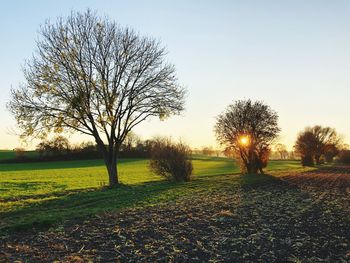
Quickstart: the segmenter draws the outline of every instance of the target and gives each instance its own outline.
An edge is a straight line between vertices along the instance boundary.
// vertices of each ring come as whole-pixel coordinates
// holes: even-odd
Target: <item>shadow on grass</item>
[[[263,174],[244,174],[241,176],[240,177],[240,182],[242,186],[244,186],[248,185],[253,186],[257,184],[262,184],[266,183],[277,182],[281,180],[271,175],[265,173]]]
[[[162,181],[156,182],[150,182],[132,185],[122,185],[116,189],[103,188],[69,193],[61,196],[50,193],[51,194],[41,197],[47,200],[37,200],[34,202],[26,201],[25,206],[21,206],[12,211],[0,214],[0,232],[10,232],[16,230],[23,230],[33,228],[45,228],[57,223],[68,220],[81,218],[103,212],[141,206],[154,205],[167,201],[174,200],[205,191],[208,195],[212,191],[223,191],[223,189],[227,189],[238,182],[238,175],[219,175],[217,176],[201,176],[188,183],[174,183]]]
[[[78,190],[65,190],[67,186],[66,184],[61,184],[54,182],[42,181],[44,182],[20,182],[14,181],[16,182],[0,182],[0,196],[4,193],[6,196],[0,198],[0,202],[4,202],[21,201],[28,199],[40,199],[48,197],[48,194],[32,194],[37,191],[44,188],[48,188],[53,189],[49,196],[60,196],[70,193],[80,191]],[[22,193],[19,195],[15,193],[17,193]]]

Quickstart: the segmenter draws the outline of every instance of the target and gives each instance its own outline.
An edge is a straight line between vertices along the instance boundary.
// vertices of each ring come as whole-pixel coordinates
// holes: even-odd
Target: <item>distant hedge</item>
[[[32,151],[29,153],[23,149],[19,148],[13,150],[14,153],[11,158],[3,158],[0,163],[18,163],[39,162],[56,161],[79,160],[103,159],[103,157],[94,143],[82,143],[77,146],[72,146],[67,139],[59,135],[51,140],[39,142],[34,155]],[[139,140],[136,142],[124,144],[121,147],[118,158],[149,158],[152,141],[148,140],[144,141]]]

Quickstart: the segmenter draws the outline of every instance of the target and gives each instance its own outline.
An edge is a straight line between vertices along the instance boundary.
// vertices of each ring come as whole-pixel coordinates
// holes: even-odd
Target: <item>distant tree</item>
[[[131,151],[133,147],[134,148],[139,144],[141,140],[139,136],[132,132],[129,132],[126,136],[121,146],[121,150],[124,151]]]
[[[339,155],[338,162],[341,163],[346,164],[350,164],[350,150],[345,149],[341,149],[339,153],[338,157]]]
[[[129,28],[122,28],[114,22],[104,17],[99,17],[90,11],[83,13],[72,12],[68,18],[59,18],[56,23],[47,22],[41,29],[41,37],[37,43],[37,52],[25,67],[24,72],[26,82],[20,88],[13,90],[9,108],[16,118],[19,126],[23,131],[23,136],[39,136],[44,137],[51,132],[60,132],[64,130],[70,130],[93,136],[104,159],[109,175],[109,186],[118,186],[117,158],[120,148],[128,133],[137,125],[153,115],[162,119],[181,112],[184,105],[184,89],[179,86],[173,65],[166,63],[166,50],[160,46],[159,42],[149,37],[143,37]]]
[[[229,146],[225,148],[222,152],[224,155],[225,156],[228,158],[234,158],[236,157],[235,153],[231,147]]]
[[[51,142],[53,150],[58,153],[62,153],[67,152],[69,151],[71,147],[69,141],[66,137],[62,136],[55,136]]]
[[[75,149],[76,151],[87,152],[92,152],[97,150],[96,144],[92,143],[94,142],[89,141],[87,142],[83,142],[79,144],[81,145],[76,146]]]
[[[287,148],[284,144],[280,143],[279,143],[275,145],[275,150],[279,155],[280,159],[287,159],[288,157],[288,153]]]
[[[217,122],[215,126],[215,133],[219,142],[227,147],[225,151],[228,154],[233,153],[240,162],[243,172],[252,173],[262,172],[267,163],[271,144],[277,136],[280,130],[278,126],[278,114],[262,102],[258,101],[253,103],[251,100],[239,100],[227,107],[226,111],[221,114],[217,117]]]
[[[297,154],[300,155],[302,164],[304,166],[313,166],[314,164],[314,160],[313,158],[317,151],[317,143],[318,143],[316,138],[312,132],[308,130],[304,130],[303,132],[299,133],[294,148]]]
[[[205,146],[201,148],[201,152],[203,155],[212,156],[214,153],[214,151],[212,147],[209,146]]]
[[[340,139],[335,129],[328,127],[324,127],[317,125],[315,126],[310,128],[310,130],[315,136],[317,140],[315,156],[314,156],[316,164],[319,164],[321,156],[325,154],[327,149],[331,149],[331,147],[338,147],[339,143],[340,143]]]
[[[335,144],[331,144],[327,143],[329,144],[325,144],[324,149],[324,153],[325,161],[328,163],[332,163],[334,159],[339,153],[341,149]]]
[[[295,153],[296,152],[292,150],[292,151],[289,152],[288,157],[291,161],[292,160],[296,159]]]
[[[62,136],[57,136],[50,140],[44,140],[38,144],[36,149],[42,157],[43,156],[55,156],[64,155],[68,153],[70,151],[71,147],[69,143],[68,139]]]
[[[154,140],[152,145],[151,154],[150,167],[152,171],[170,181],[183,182],[190,181],[193,168],[191,159],[190,158],[191,152],[190,147],[181,142],[177,143],[173,143],[170,139],[164,138],[159,138]]]
[[[316,161],[316,164],[321,164],[322,157],[323,155],[328,161],[332,161],[336,154],[341,143],[341,139],[338,135],[335,129],[328,127],[324,127],[317,125],[316,126],[304,128],[306,129],[299,134],[294,147],[297,153],[301,156],[301,160],[304,165],[313,165]]]

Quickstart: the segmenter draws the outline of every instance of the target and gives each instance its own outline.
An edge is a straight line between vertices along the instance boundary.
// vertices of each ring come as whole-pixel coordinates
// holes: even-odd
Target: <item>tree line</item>
[[[33,162],[48,161],[71,160],[76,160],[99,159],[104,157],[99,150],[97,145],[92,142],[83,142],[79,144],[71,144],[68,138],[61,135],[57,135],[50,139],[44,139],[37,145],[35,150],[36,154],[27,155],[25,149],[21,148],[14,148],[15,158],[5,160],[1,161],[7,163],[16,162]],[[138,136],[130,132],[120,147],[120,158],[150,158],[151,146],[155,144],[155,140],[152,139],[148,140],[141,140]]]

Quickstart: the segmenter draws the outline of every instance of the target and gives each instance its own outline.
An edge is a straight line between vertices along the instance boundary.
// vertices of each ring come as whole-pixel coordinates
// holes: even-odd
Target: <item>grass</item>
[[[166,201],[173,200],[179,197],[191,196],[204,191],[210,192],[221,188],[226,185],[231,184],[241,183],[239,176],[230,174],[239,172],[238,168],[230,159],[216,157],[193,156],[194,180],[189,183],[177,184],[165,182],[158,176],[150,172],[148,168],[148,160],[142,159],[121,159],[119,163],[119,170],[120,180],[123,185],[117,189],[108,189],[104,187],[107,183],[107,175],[105,167],[101,160],[74,161],[35,163],[9,164],[0,164],[0,230],[26,229],[35,226],[40,227],[101,212],[136,206],[153,205]],[[294,161],[272,161],[267,170],[291,169],[300,168],[299,164]]]

